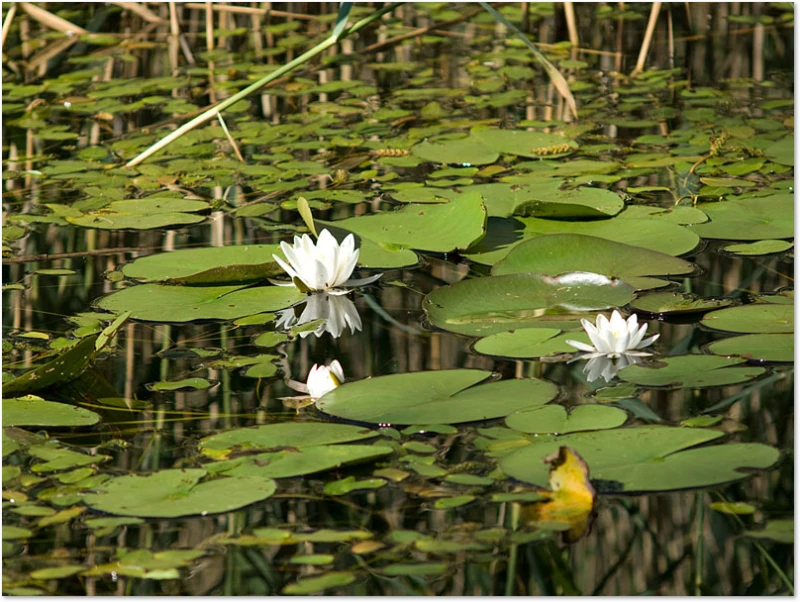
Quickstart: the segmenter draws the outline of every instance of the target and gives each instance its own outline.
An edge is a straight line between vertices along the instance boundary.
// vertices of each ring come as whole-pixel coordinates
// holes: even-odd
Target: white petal
[[[299,277],[297,273],[293,268],[277,255],[272,255],[275,260],[284,271],[286,271],[290,278]]]
[[[329,366],[330,370],[338,380],[340,384],[345,382],[345,377],[343,369],[339,361],[334,359]]]
[[[366,278],[358,279],[352,279],[348,280],[341,285],[352,288],[357,287],[364,286],[371,283],[376,281],[381,278],[383,274],[381,273]]]
[[[647,330],[647,324],[642,324],[641,328],[631,334],[628,346],[629,349],[636,349],[640,344],[643,337]]]
[[[594,352],[595,348],[587,344],[578,341],[572,340],[566,340],[565,342],[570,345],[581,351],[590,352]]]
[[[637,349],[641,349],[650,346],[656,340],[660,337],[660,334],[656,334],[642,341],[638,344]]]

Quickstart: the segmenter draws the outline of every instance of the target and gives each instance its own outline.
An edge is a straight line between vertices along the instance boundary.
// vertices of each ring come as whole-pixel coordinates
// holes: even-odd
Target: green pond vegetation
[[[3,4],[3,593],[11,595],[687,595],[793,595],[794,123],[791,3],[461,3],[329,4],[7,3]],[[278,265],[309,243],[321,257],[327,230],[336,239],[337,267],[358,255],[352,284],[311,286]],[[615,311],[636,316],[649,337],[635,353],[577,353],[598,343],[584,325]],[[602,330],[612,343],[629,335]]]

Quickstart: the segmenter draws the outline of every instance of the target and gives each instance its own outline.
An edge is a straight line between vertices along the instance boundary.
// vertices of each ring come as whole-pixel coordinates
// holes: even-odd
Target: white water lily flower
[[[333,338],[339,338],[344,331],[345,327],[349,327],[351,334],[362,329],[362,321],[355,305],[348,297],[324,293],[316,293],[307,298],[306,305],[300,316],[296,316],[294,307],[278,312],[276,323],[276,328],[286,330],[318,320],[324,320],[315,330],[308,330],[298,333],[302,339],[312,334],[320,338],[325,332],[329,332]]]
[[[610,322],[603,314],[598,314],[595,325],[586,320],[580,320],[593,345],[588,345],[579,341],[567,340],[567,343],[581,351],[589,352],[591,356],[582,356],[586,358],[593,356],[605,356],[611,358],[616,358],[623,355],[640,356],[652,355],[641,350],[654,342],[661,335],[657,334],[643,340],[647,327],[646,323],[639,327],[637,315],[633,314],[626,321],[617,310],[613,310]]]
[[[298,383],[294,381],[289,382],[289,386],[295,389],[308,394],[312,400],[316,400],[337,387],[345,381],[344,373],[341,365],[338,360],[334,360],[328,365],[320,365],[314,364],[309,373],[306,384]]]
[[[378,279],[380,274],[364,279],[350,279],[359,257],[359,250],[355,248],[355,237],[350,233],[340,245],[331,233],[326,229],[320,233],[316,245],[308,234],[299,237],[295,236],[293,246],[283,241],[280,246],[288,262],[277,255],[272,255],[278,264],[288,273],[292,281],[288,283],[278,282],[274,283],[283,286],[296,286],[304,291],[326,291],[332,294],[343,294],[347,292],[338,287],[353,287],[368,284]]]

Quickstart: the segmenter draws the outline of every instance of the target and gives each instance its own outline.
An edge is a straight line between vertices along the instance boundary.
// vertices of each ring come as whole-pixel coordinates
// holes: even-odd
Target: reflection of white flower
[[[334,339],[340,337],[346,327],[349,327],[351,334],[362,329],[362,321],[355,305],[350,299],[344,296],[333,296],[326,293],[318,293],[309,296],[304,309],[298,318],[295,314],[295,309],[291,308],[278,312],[276,323],[278,329],[288,330],[294,327],[318,320],[324,320],[315,330],[309,330],[298,333],[303,339],[313,333],[317,337],[321,337],[325,332],[329,332]]]
[[[623,354],[614,358],[592,354],[587,355],[582,355],[572,360],[589,359],[583,369],[588,382],[595,382],[601,375],[607,384],[615,377],[618,372],[627,366],[640,363],[641,357],[627,354]]]
[[[613,311],[610,322],[603,314],[598,314],[595,326],[585,319],[580,321],[594,346],[568,339],[566,342],[579,350],[588,352],[593,356],[605,356],[611,358],[619,357],[624,354],[638,356],[646,356],[652,354],[640,350],[650,345],[660,336],[658,334],[643,340],[644,335],[648,329],[646,323],[639,327],[637,317],[634,313],[626,321],[617,310]]]
[[[280,246],[288,262],[277,255],[272,256],[291,278],[291,283],[275,283],[284,286],[296,286],[304,291],[327,291],[333,294],[345,294],[337,287],[365,285],[378,279],[380,275],[364,279],[349,280],[359,258],[359,250],[355,248],[355,240],[353,235],[349,234],[340,245],[327,229],[320,232],[316,245],[309,235],[295,236],[293,247],[283,241]]]
[[[306,385],[308,389],[309,396],[313,399],[317,399],[334,389],[344,382],[345,379],[342,367],[338,360],[335,360],[327,366],[319,366],[315,363],[310,371],[308,377]]]

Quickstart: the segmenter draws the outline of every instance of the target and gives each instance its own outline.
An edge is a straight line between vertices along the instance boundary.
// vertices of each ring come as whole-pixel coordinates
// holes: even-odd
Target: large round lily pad
[[[519,201],[513,210],[515,215],[540,217],[545,218],[595,218],[610,217],[619,213],[624,207],[624,203],[618,195],[611,191],[605,189],[590,187],[582,187],[562,190],[559,182],[520,188],[528,188],[527,199]]]
[[[403,206],[399,210],[350,218],[333,222],[319,222],[325,225],[331,225],[354,233],[379,245],[395,245],[403,248],[437,252],[445,252],[467,248],[483,236],[486,217],[486,211],[479,194],[472,192],[458,195],[448,203],[440,204],[410,204]]]
[[[371,430],[351,425],[314,422],[283,422],[248,428],[240,428],[226,431],[201,439],[199,446],[201,452],[217,457],[222,454],[227,454],[235,449],[239,451],[267,451],[273,449],[307,447],[355,441],[377,436],[377,433]]]
[[[123,266],[122,271],[126,277],[143,282],[174,281],[186,284],[202,284],[241,283],[258,280],[264,280],[284,272],[271,257],[280,250],[278,245],[239,245],[237,246],[213,247],[181,250],[139,258]]]
[[[385,424],[451,424],[485,420],[505,416],[517,410],[543,405],[553,399],[557,393],[557,387],[549,382],[535,379],[508,380],[473,386],[489,377],[491,373],[479,370],[443,370],[391,375],[345,383],[319,399],[316,404],[318,409],[336,417],[363,422]]]
[[[765,372],[764,368],[741,365],[742,359],[705,355],[685,355],[664,358],[652,363],[628,366],[618,373],[620,379],[643,386],[654,387],[676,387],[685,388],[716,387],[745,382],[761,376]]]
[[[89,426],[97,423],[100,419],[99,415],[89,410],[64,403],[48,401],[32,395],[23,397],[6,399],[2,401],[2,426],[35,426],[68,427]]]
[[[171,518],[180,516],[212,514],[231,511],[270,497],[276,491],[276,483],[268,478],[244,477],[223,477],[200,483],[201,479],[207,475],[206,469],[166,469],[147,475],[128,475],[110,479],[97,488],[102,492],[89,494],[84,497],[84,502],[94,510],[126,516]]]
[[[793,238],[794,234],[794,198],[792,194],[781,193],[770,196],[734,198],[718,202],[705,204],[701,207],[709,215],[710,221],[705,223],[691,226],[691,230],[700,236],[707,239],[752,240]]]
[[[525,433],[538,434],[552,434],[556,435],[582,431],[604,430],[618,427],[625,423],[628,417],[627,413],[622,410],[612,407],[600,405],[580,405],[568,412],[563,406],[552,404],[535,409],[516,412],[506,418],[506,424],[511,428]]]
[[[493,163],[500,156],[498,152],[479,142],[466,138],[455,139],[436,142],[423,141],[412,148],[413,154],[427,161],[439,163],[466,165],[481,165]]]
[[[788,250],[793,247],[793,243],[785,240],[762,240],[750,243],[741,243],[731,244],[724,247],[724,251],[737,255],[752,256],[769,255],[767,254],[781,253]]]
[[[170,226],[194,224],[203,221],[205,217],[192,212],[207,210],[210,206],[204,201],[170,198],[151,198],[115,201],[96,211],[75,217],[69,216],[65,220],[72,224],[88,228],[107,229],[132,229],[141,230],[159,228]]]
[[[173,286],[157,284],[143,284],[119,290],[99,300],[96,304],[99,308],[118,313],[130,310],[132,319],[159,322],[189,322],[195,320],[230,320],[259,313],[283,309],[301,301],[306,296],[294,287],[261,286],[249,288],[238,286]]]
[[[778,362],[792,362],[794,358],[794,333],[786,334],[752,334],[727,338],[716,341],[708,345],[708,350],[715,355],[730,356],[737,356],[743,359],[750,360]]]
[[[512,274],[466,280],[449,286],[439,288],[428,294],[423,301],[423,307],[433,325],[452,332],[475,336],[482,336],[532,325],[531,321],[548,314],[556,315],[584,311],[595,311],[626,305],[633,297],[633,288],[620,280],[604,285],[600,276],[582,283],[578,279],[566,281],[537,274]]]
[[[794,305],[767,303],[759,303],[723,309],[709,313],[701,320],[703,325],[716,330],[741,333],[789,333],[794,332]]]
[[[548,487],[549,465],[543,462],[544,458],[556,453],[561,446],[568,446],[574,449],[588,465],[591,477],[600,492],[634,492],[663,491],[715,485],[747,477],[746,469],[765,469],[777,462],[779,451],[763,444],[732,444],[708,446],[689,449],[722,436],[721,432],[706,429],[657,426],[644,426],[568,434],[561,436],[540,436],[529,445],[508,455],[499,465],[508,476],[544,487]]]
[[[477,141],[486,146],[502,153],[532,158],[553,157],[568,154],[578,147],[577,143],[572,140],[557,134],[542,133],[523,130],[493,129],[487,128],[474,128],[471,132],[470,139]]]
[[[620,278],[638,289],[651,287],[653,280],[642,276],[675,276],[693,272],[692,264],[670,255],[597,237],[574,234],[555,234],[536,237],[515,246],[507,256],[492,267],[492,275],[498,275],[531,272],[556,276],[567,272],[582,271],[602,274],[610,278]],[[656,286],[664,285],[656,280]]]

